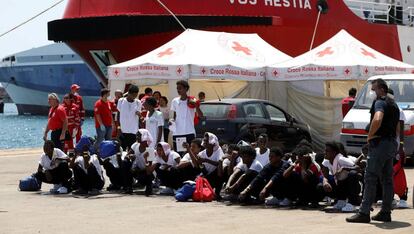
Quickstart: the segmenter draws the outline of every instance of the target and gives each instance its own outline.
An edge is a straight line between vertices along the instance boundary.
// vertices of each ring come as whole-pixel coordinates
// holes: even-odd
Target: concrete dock
[[[234,205],[229,206],[219,202],[203,203],[176,203],[173,197],[111,194],[106,192],[98,196],[86,198],[75,197],[71,195],[53,195],[47,194],[51,185],[43,184],[42,192],[18,192],[18,180],[36,171],[42,149],[30,149],[28,150],[4,150],[0,152],[0,233],[130,233],[258,233],[330,233],[414,233],[414,209],[396,210],[392,213],[393,222],[389,223],[372,222],[368,224],[349,224],[344,221],[351,214],[335,213],[328,213],[318,210],[288,209],[266,208],[262,206],[255,206],[249,207]],[[414,169],[406,169],[407,176],[410,189],[408,202],[412,208],[412,197],[414,178]],[[107,179],[105,187],[110,183]]]

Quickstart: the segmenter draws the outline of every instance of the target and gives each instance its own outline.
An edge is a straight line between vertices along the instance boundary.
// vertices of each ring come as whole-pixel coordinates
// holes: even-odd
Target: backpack
[[[99,157],[103,159],[110,157],[116,154],[117,152],[117,147],[118,147],[116,143],[115,142],[111,140],[106,140],[108,141],[103,141],[100,143],[99,150]]]
[[[75,150],[77,152],[83,152],[84,147],[85,147],[89,148],[89,152],[92,154],[96,153],[95,152],[93,145],[93,139],[89,137],[84,135],[84,137],[83,135],[77,144],[76,143]]]
[[[407,187],[407,182],[405,172],[403,166],[402,168],[402,163],[400,159],[394,166],[393,170],[394,170],[393,176],[394,186],[394,193],[398,195],[400,197],[404,195],[406,191]]]
[[[192,184],[188,183],[186,183],[179,189],[177,191],[175,195],[176,200],[180,202],[184,202],[191,198],[196,188],[196,184],[193,182]]]
[[[37,191],[41,189],[42,182],[37,179],[34,175],[32,175],[24,178],[19,181],[19,187],[20,191]]]
[[[200,202],[211,202],[215,197],[215,193],[211,186],[206,178],[199,176],[196,180],[196,187],[192,197],[193,197],[193,201]]]

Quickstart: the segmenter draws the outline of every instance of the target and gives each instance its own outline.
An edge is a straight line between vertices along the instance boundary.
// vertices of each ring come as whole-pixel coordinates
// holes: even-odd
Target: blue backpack
[[[28,176],[19,181],[19,187],[20,191],[37,191],[41,189],[42,182],[37,179],[34,175],[30,175],[32,176]]]
[[[186,183],[179,189],[178,189],[175,195],[176,200],[180,202],[184,202],[192,198],[192,196],[196,188],[196,187],[195,183],[192,184]]]
[[[93,154],[95,153],[95,150],[93,146],[93,139],[89,137],[84,135],[84,137],[83,135],[77,144],[76,143],[75,150],[77,152],[83,152],[84,147],[86,147],[88,148],[90,153]]]
[[[110,157],[116,154],[117,152],[117,148],[118,148],[117,144],[114,141],[108,140],[100,143],[99,152],[99,157],[103,159]]]

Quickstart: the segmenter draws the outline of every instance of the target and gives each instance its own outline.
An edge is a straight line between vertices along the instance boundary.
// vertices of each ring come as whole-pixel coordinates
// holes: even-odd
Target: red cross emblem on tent
[[[361,48],[361,52],[364,56],[368,56],[374,58],[372,59],[376,59],[376,57],[373,53],[368,51],[364,48]]]
[[[181,76],[183,72],[183,68],[180,66],[178,66],[176,70],[176,73],[180,76]]]
[[[242,52],[246,54],[247,55],[251,55],[251,50],[247,47],[242,46],[239,42],[235,41],[233,41],[233,44],[232,48],[237,52]]]
[[[167,49],[163,51],[158,53],[158,57],[160,58],[168,55],[172,55],[174,53],[172,48],[167,48]]]
[[[118,77],[120,73],[119,69],[117,67],[116,70],[115,68],[113,72],[116,77]]]
[[[278,77],[279,73],[278,73],[277,69],[274,69],[272,73],[274,77]]]
[[[344,69],[344,73],[346,77],[347,76],[351,75],[351,71],[352,72],[350,68],[349,67],[345,67]]]
[[[412,68],[411,73],[414,74],[414,69],[413,70]]]
[[[370,72],[369,71],[367,67],[365,67],[364,71],[364,75],[365,73],[366,75]]]
[[[333,48],[331,47],[326,47],[325,49],[316,53],[318,57],[324,57],[326,55],[331,55],[335,52],[331,50]]]
[[[205,75],[206,71],[206,70],[203,66],[200,71],[201,71],[201,74]]]

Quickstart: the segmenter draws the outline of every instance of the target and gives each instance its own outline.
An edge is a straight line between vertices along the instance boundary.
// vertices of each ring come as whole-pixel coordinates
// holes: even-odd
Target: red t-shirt
[[[351,97],[347,97],[343,99],[342,100],[341,102],[342,106],[342,112],[344,118],[348,112],[351,108],[350,102],[355,102],[355,98]]]
[[[112,124],[112,115],[111,102],[107,101],[108,102],[105,102],[100,99],[97,101],[96,101],[94,109],[95,123],[95,127],[98,128],[100,127],[99,123],[97,119],[97,118],[98,113],[101,117],[102,121],[105,126],[111,126]]]
[[[48,128],[53,131],[55,130],[62,129],[64,121],[67,119],[65,108],[61,105],[58,105],[60,106],[54,108],[52,107],[50,108],[48,118]]]
[[[312,172],[314,175],[319,176],[320,176],[321,173],[317,166],[313,163],[312,163],[309,168]],[[297,173],[301,173],[302,171],[301,165],[299,164],[297,164],[294,169],[295,172]]]
[[[74,94],[74,104],[76,104],[77,105],[79,109],[79,113],[81,120],[84,120],[85,115],[85,111],[83,103],[83,97],[78,94]]]

